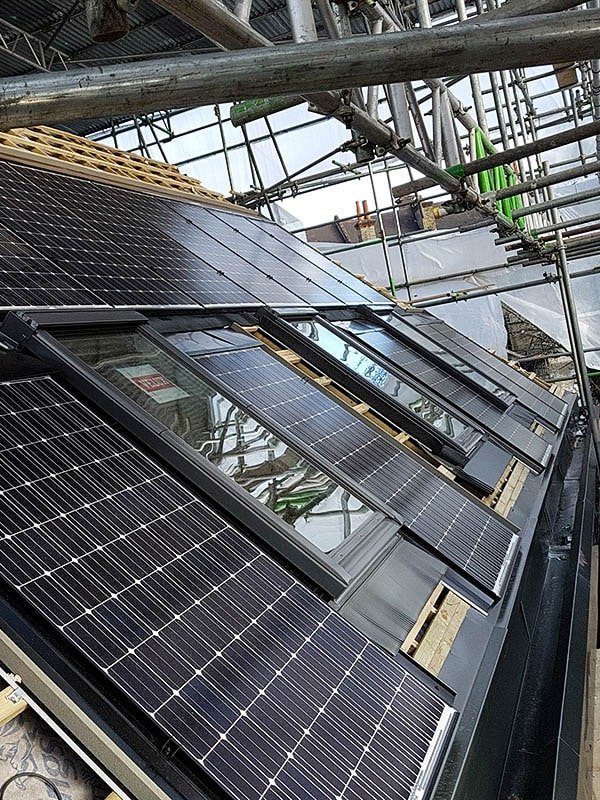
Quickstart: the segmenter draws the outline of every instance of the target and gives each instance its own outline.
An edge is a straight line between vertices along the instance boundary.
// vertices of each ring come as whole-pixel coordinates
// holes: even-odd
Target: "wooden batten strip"
[[[121,188],[144,192],[148,191],[159,196],[187,201],[201,201],[206,204],[234,210],[240,213],[256,216],[255,212],[240,206],[235,206],[218,193],[205,188],[198,179],[183,174],[173,165],[134,154],[124,152],[85,138],[43,126],[29,129],[17,128],[0,133],[0,159],[49,170],[74,177],[91,180]]]
[[[424,634],[424,631],[437,611],[448,591],[442,583],[438,583],[419,614],[414,624],[405,639],[400,648],[402,652],[412,655],[417,649]]]
[[[24,699],[17,697],[13,687],[9,686],[0,692],[0,727],[8,723],[22,713],[27,707],[27,703]]]

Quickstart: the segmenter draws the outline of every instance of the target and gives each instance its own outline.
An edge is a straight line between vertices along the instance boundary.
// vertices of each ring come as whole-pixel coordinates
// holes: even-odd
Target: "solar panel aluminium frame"
[[[498,385],[500,389],[505,388],[512,396],[511,400],[505,400],[499,397],[486,387],[479,384],[467,374],[462,372],[445,361],[435,353],[428,350],[416,340],[411,339],[409,334],[403,332],[386,321],[383,315],[379,315],[370,307],[365,305],[357,310],[368,321],[376,324],[389,333],[407,344],[429,360],[450,374],[503,411],[509,409],[516,398],[512,392],[501,385],[488,375],[486,375],[475,367],[471,367],[474,372],[481,372],[482,376]],[[394,309],[390,312],[394,317]],[[403,317],[397,317],[400,321]]]
[[[468,450],[425,422],[416,414],[409,409],[404,408],[376,386],[351,370],[325,351],[316,343],[295,329],[287,320],[294,319],[316,320],[335,335],[361,353],[376,361],[375,356],[366,349],[360,341],[355,341],[346,336],[344,331],[331,325],[326,318],[309,313],[299,314],[283,318],[280,314],[263,311],[258,314],[259,323],[264,330],[295,351],[304,359],[366,402],[393,424],[413,436],[433,452],[460,466],[464,466],[477,445],[482,443],[483,436],[475,426],[471,426],[479,435],[472,443]],[[379,361],[383,367],[400,380],[388,364]]]
[[[421,548],[431,553],[448,567],[453,579],[454,590],[461,594],[476,606],[489,607],[491,595],[488,590],[477,582],[477,578],[465,572],[448,557],[426,541],[406,528],[402,516],[352,478],[347,473],[330,463],[328,459],[312,451],[301,438],[289,433],[285,426],[279,424],[273,418],[250,405],[246,399],[230,388],[228,384],[205,368],[201,363],[188,356],[155,334],[149,334],[149,337],[175,357],[183,364],[193,369],[200,375],[249,414],[270,429],[325,472],[333,477],[354,495],[401,526],[404,537]],[[354,416],[363,425],[371,430],[378,436],[382,435],[381,429],[348,406],[342,405],[344,411]],[[445,479],[431,465],[412,451],[408,451],[410,455],[421,467],[436,473],[436,477],[443,483]],[[449,482],[454,491],[463,496],[468,502],[477,503],[477,499],[467,490],[453,482]],[[513,549],[518,546],[518,528],[508,520],[498,517],[513,533]],[[268,354],[299,378],[305,377],[293,370],[290,364],[278,359],[273,352]],[[322,387],[315,385],[315,390],[324,394],[328,402],[336,402]],[[506,561],[505,570],[512,562],[512,557]],[[394,442],[399,448],[403,449],[399,442]],[[490,509],[490,515],[495,516],[495,512]]]
[[[0,633],[0,659],[11,669],[24,677],[27,686],[35,689],[37,695],[59,718],[64,719],[64,709],[73,722],[72,730],[92,752],[109,742],[108,758],[104,756],[116,769],[115,776],[139,800],[208,800],[223,796],[223,791],[205,774],[202,787],[195,782],[198,772],[186,754],[179,754],[176,742],[166,734],[154,728],[127,695],[116,695],[109,682],[95,666],[93,675],[86,666],[86,657],[81,655],[76,646],[68,641],[58,647],[55,630],[39,609],[21,597],[4,576],[0,576],[0,581],[7,584],[8,592],[0,597],[0,610],[3,620],[3,629]],[[429,687],[436,687],[443,702],[452,704],[454,695],[451,690],[405,656],[399,655],[402,667]],[[445,747],[454,728],[457,715],[453,714],[452,726],[447,727],[443,741],[438,739],[436,753]],[[140,791],[139,774],[149,773],[157,788],[145,781]],[[135,763],[138,775],[128,762],[121,767],[121,760]],[[122,760],[120,750],[125,753]]]
[[[272,511],[223,474],[217,466],[198,455],[197,451],[72,353],[46,330],[40,329],[26,341],[26,351],[60,371],[70,385],[107,414],[127,431],[202,493],[227,510],[237,525],[251,531],[266,545],[332,597],[338,596],[350,585],[352,577],[343,567],[286,524]],[[153,341],[198,373],[198,366],[193,359],[179,358],[182,354],[159,335],[152,332],[146,324],[143,329]],[[22,326],[27,326],[27,318],[11,314]],[[381,511],[381,503],[372,502],[372,509]],[[139,323],[131,322],[132,326],[139,328]],[[388,521],[391,515],[384,511]],[[397,535],[390,532],[390,538]]]

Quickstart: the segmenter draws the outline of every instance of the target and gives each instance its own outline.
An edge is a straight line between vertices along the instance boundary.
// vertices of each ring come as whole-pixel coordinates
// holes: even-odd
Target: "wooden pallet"
[[[189,200],[190,196],[208,203],[230,208],[234,207],[220,194],[205,188],[199,180],[183,174],[173,165],[115,149],[100,143],[62,131],[42,126],[32,128],[16,128],[0,133],[0,157],[21,162],[71,175],[104,181],[125,188],[152,190],[158,193]],[[236,210],[244,212],[243,208],[235,206]]]

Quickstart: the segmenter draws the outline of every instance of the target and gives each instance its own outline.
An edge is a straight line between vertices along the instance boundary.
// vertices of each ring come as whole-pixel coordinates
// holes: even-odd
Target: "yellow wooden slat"
[[[401,646],[401,651],[410,654],[419,645],[419,636],[423,628],[431,617],[437,613],[437,609],[441,601],[442,597],[447,591],[443,584],[438,583],[420,613]]]
[[[226,203],[225,198],[218,193],[207,189],[195,178],[182,174],[174,165],[130,153],[126,153],[97,142],[43,126],[29,129],[16,128],[0,133],[0,144],[13,150],[26,152],[36,156],[54,159],[62,163],[72,164],[99,172],[118,176],[165,189],[184,192],[222,203]]]
[[[450,652],[455,639],[465,618],[469,608],[468,604],[450,591],[438,609],[413,656],[416,661],[434,675],[439,674]]]
[[[0,692],[0,727],[4,725],[22,713],[27,707],[27,702],[22,699],[13,699],[15,694],[15,689],[11,685]]]

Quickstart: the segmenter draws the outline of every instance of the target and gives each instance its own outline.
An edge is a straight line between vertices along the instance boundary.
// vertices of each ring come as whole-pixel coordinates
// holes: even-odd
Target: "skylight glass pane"
[[[76,354],[153,416],[163,423],[227,475],[323,551],[329,552],[376,514],[334,481],[309,463],[299,454],[242,409],[232,403],[196,374],[140,333],[130,332],[97,336],[77,336],[65,338],[64,343]]]
[[[419,416],[451,439],[456,440],[472,435],[473,430],[421,393],[399,379],[384,367],[350,345],[341,337],[320,323],[312,320],[291,321],[291,323],[308,338],[316,342],[322,349],[348,366],[348,368],[368,381],[403,406]]]
[[[443,349],[437,344],[414,328],[405,324],[402,320],[392,314],[381,318],[399,330],[402,329],[411,342],[414,342],[443,360],[446,364],[468,376],[479,385],[501,398],[510,398],[510,393],[492,381],[450,352]],[[364,324],[360,323],[351,323],[350,328],[352,332],[360,332],[359,327],[368,328]]]

